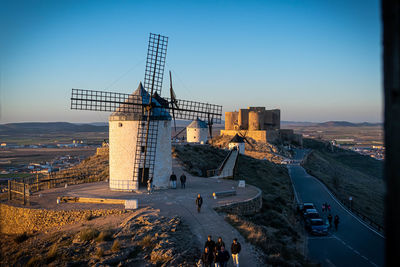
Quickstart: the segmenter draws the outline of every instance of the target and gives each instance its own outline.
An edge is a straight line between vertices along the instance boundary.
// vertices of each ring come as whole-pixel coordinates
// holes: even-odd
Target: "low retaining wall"
[[[221,206],[214,208],[217,212],[223,212],[232,214],[243,215],[251,215],[256,213],[260,211],[262,207],[262,194],[261,189],[257,188],[258,192],[256,196],[250,199],[240,202],[231,203]]]
[[[86,221],[88,217],[95,217],[104,216],[112,214],[121,214],[126,211],[119,209],[108,209],[86,210],[55,210],[33,209],[17,207],[5,204],[0,204],[0,232],[6,234],[13,234],[30,233],[38,231],[42,231],[54,227],[74,223],[81,221]]]

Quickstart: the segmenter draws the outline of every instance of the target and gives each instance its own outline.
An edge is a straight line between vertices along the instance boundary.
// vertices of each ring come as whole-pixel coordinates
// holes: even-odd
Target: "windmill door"
[[[142,179],[143,173],[143,168],[139,168],[139,176],[138,174],[139,180],[139,186],[142,187],[147,187],[147,183],[149,176],[149,168],[145,168],[144,177],[144,179]]]

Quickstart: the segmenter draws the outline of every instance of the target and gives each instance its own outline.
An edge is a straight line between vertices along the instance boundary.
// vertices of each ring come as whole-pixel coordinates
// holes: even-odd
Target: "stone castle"
[[[239,111],[229,112],[225,112],[225,130],[221,130],[221,135],[227,135],[234,136],[238,131],[242,130],[246,131],[246,136],[252,138],[257,141],[273,143],[293,144],[298,145],[302,145],[302,134],[296,134],[290,129],[280,129],[280,110],[278,109],[266,110],[265,107],[249,107],[246,109],[239,109]]]

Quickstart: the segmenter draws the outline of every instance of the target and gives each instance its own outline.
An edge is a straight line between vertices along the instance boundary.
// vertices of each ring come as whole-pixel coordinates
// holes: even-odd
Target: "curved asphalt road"
[[[308,258],[321,262],[323,266],[384,266],[384,237],[354,216],[338,202],[333,197],[323,184],[313,177],[307,174],[303,167],[297,163],[288,165],[288,169],[296,192],[296,196],[300,202],[311,202],[315,204],[320,214],[326,218],[327,214],[322,215],[321,207],[323,203],[328,202],[331,206],[331,212],[333,216],[339,215],[340,221],[337,233],[333,228],[327,237],[318,237],[308,236]],[[304,157],[306,150],[297,150],[295,159],[299,161]]]

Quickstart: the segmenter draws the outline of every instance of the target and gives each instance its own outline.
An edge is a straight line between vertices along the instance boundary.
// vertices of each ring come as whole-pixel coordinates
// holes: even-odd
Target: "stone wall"
[[[262,207],[262,194],[261,190],[257,188],[258,192],[256,196],[250,199],[240,202],[238,202],[232,203],[217,207],[214,209],[218,212],[222,212],[240,215],[251,215],[256,213],[260,211]]]
[[[104,216],[112,214],[121,214],[125,212],[123,209],[108,209],[86,210],[55,210],[33,209],[17,207],[5,204],[0,204],[0,232],[6,234],[13,234],[30,233],[38,231],[43,231],[50,228],[87,220],[89,216],[95,217]]]

